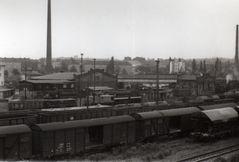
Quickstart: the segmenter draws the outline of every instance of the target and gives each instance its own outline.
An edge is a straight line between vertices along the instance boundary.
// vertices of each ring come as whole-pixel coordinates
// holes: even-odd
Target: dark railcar
[[[32,151],[32,140],[31,131],[29,127],[25,125],[15,125],[13,126],[1,126],[0,129],[0,159],[3,160],[12,160],[27,159],[31,158],[32,154],[31,149]]]
[[[161,115],[160,111],[153,111],[149,112],[145,112],[134,114],[131,115],[136,119],[135,137],[137,141],[140,141],[146,139],[150,137],[156,136],[160,136],[167,135],[168,133],[168,129],[166,124],[165,126],[165,121],[162,114]]]
[[[50,157],[59,155],[70,154],[75,154],[83,152],[86,150],[93,149],[100,147],[104,147],[111,146],[123,143],[133,143],[135,139],[134,134],[134,118],[124,115],[126,116],[120,116],[105,118],[101,118],[85,120],[81,120],[64,122],[59,122],[43,124],[39,124],[32,127],[33,133],[33,143],[35,147],[33,149],[34,154],[37,154],[41,157]]]
[[[191,118],[193,114],[200,112],[200,109],[199,109],[195,107],[186,107],[188,108],[173,109],[167,110],[163,110],[159,112],[162,113],[163,116],[166,124],[168,128],[169,134],[169,135],[180,134],[188,134],[193,129],[193,125],[191,121]]]
[[[197,140],[203,141],[204,140],[214,139],[224,137],[224,136],[233,134],[238,132],[239,128],[238,121],[238,113],[234,108],[228,107],[223,107],[225,108],[206,110],[202,111],[198,113],[193,116],[194,124],[194,129],[191,134],[191,136]]]

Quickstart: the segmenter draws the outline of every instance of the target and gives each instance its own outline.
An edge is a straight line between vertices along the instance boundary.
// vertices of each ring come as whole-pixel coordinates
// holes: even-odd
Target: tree
[[[220,60],[217,58],[215,62],[215,75],[216,77],[219,72],[220,74],[219,70],[219,65],[220,67],[219,63],[220,65]]]
[[[197,70],[196,63],[195,59],[193,59],[192,64],[192,73],[195,74]]]
[[[123,68],[122,73],[124,75],[128,75],[128,73],[125,68]]]
[[[116,65],[115,70],[115,74],[119,75],[117,74],[119,74],[121,70],[119,65]]]
[[[77,72],[77,70],[75,66],[73,66],[75,65],[71,66],[70,71],[71,72]]]
[[[18,69],[14,68],[12,71],[12,74],[15,75],[20,75],[20,71],[19,73]]]
[[[112,74],[116,73],[116,69],[114,67],[114,58],[113,56],[107,65],[106,68],[106,72]]]
[[[151,72],[151,68],[148,66],[140,65],[142,66],[138,66],[136,69],[136,73],[137,72],[140,74],[150,74]]]
[[[68,67],[66,62],[64,60],[61,62],[61,66],[60,70],[64,72],[67,71],[68,71]]]
[[[203,74],[206,74],[207,72],[206,64],[206,60],[204,60],[203,65]]]
[[[200,61],[200,65],[199,72],[202,73],[203,73],[203,63],[204,62]]]

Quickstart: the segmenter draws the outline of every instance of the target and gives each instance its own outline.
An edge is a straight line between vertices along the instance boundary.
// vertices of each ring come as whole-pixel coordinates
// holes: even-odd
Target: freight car
[[[51,108],[69,107],[77,106],[77,104],[76,99],[68,98],[64,99],[43,99],[25,100],[15,100],[9,101],[8,105],[9,111],[21,110],[34,109]]]
[[[206,110],[202,111],[199,113],[193,116],[194,124],[194,129],[191,134],[192,137],[197,140],[202,141],[207,141],[211,139],[216,139],[220,138],[237,133],[238,133],[239,129],[239,124],[238,113],[234,108],[230,107],[223,107],[225,108]]]
[[[30,137],[33,141],[31,146],[27,144],[28,153],[32,148],[32,155],[28,154],[28,157],[18,152],[22,149],[14,149],[19,147],[19,142],[11,145],[9,152],[13,152],[13,154],[19,156],[0,156],[0,159],[5,159],[12,158],[23,159],[35,157],[40,159],[64,155],[73,155],[94,149],[101,149],[105,147],[110,147],[121,144],[129,144],[156,136],[165,136],[175,133],[175,129],[182,134],[187,133],[191,128],[190,123],[190,116],[196,112],[201,111],[196,108],[183,108],[183,112],[178,109],[172,109],[168,111],[158,111],[137,113],[132,115],[128,115],[114,116],[106,118],[101,118],[69,121],[65,122],[58,122],[38,124],[31,126],[31,137],[29,130],[25,129],[26,125],[22,131],[14,133],[14,137],[24,134],[28,135],[28,142]],[[5,126],[0,129],[3,133],[2,136],[8,136],[3,134],[13,127],[11,126]],[[177,124],[176,124],[171,120],[176,120]]]

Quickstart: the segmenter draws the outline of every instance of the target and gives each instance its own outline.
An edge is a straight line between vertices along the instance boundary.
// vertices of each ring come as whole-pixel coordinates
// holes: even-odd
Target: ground
[[[124,146],[116,147],[110,150],[111,151],[106,151],[102,153],[98,153],[89,155],[86,155],[82,157],[77,157],[73,158],[73,160],[96,161],[153,161],[160,161],[171,162],[195,155],[217,149],[232,145],[238,143],[239,143],[239,138],[233,137],[234,138],[229,138],[208,143],[204,142],[205,143],[199,143],[194,141],[189,138],[173,139],[167,140],[169,139],[158,139],[154,142],[140,143],[130,146]]]

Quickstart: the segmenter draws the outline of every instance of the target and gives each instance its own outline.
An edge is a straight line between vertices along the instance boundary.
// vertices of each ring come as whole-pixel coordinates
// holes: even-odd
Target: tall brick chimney
[[[47,19],[47,42],[46,57],[46,69],[48,73],[52,72],[53,67],[52,66],[52,47],[51,32],[51,0],[48,0],[48,4]]]

